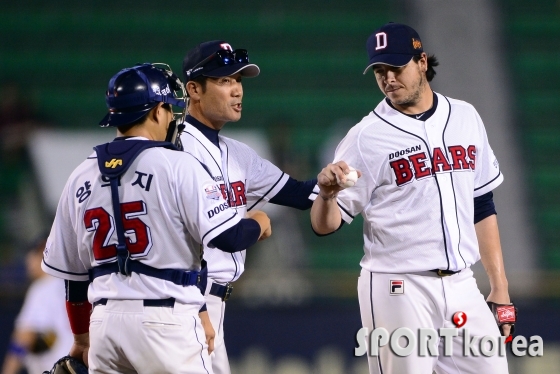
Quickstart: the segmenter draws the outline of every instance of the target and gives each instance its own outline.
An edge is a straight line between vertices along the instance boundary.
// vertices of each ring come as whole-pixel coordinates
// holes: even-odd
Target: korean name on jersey
[[[130,257],[156,268],[168,268],[200,271],[202,251],[200,242],[205,245],[222,232],[238,223],[241,217],[235,210],[229,209],[221,194],[215,193],[220,189],[198,160],[188,153],[160,148],[152,148],[144,151],[137,157],[120,180],[119,191],[125,233]],[[45,251],[43,268],[53,275],[67,279],[81,281],[88,280],[88,269],[99,264],[115,261],[117,240],[109,180],[100,175],[95,152],[75,169],[68,181],[62,194],[55,219]],[[88,294],[91,303],[99,298],[120,299],[153,299],[173,297],[184,303],[204,304],[203,296],[196,287],[182,287],[166,281],[135,273],[125,279],[121,274],[114,273],[94,279]]]

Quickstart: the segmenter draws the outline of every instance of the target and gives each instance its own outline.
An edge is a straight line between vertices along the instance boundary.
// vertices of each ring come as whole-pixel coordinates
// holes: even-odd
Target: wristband
[[[88,301],[80,302],[72,302],[66,301],[66,308],[68,317],[73,334],[77,335],[89,332],[89,323],[92,306]]]
[[[14,342],[9,343],[8,352],[20,358],[24,357],[26,355],[27,351],[24,347]]]

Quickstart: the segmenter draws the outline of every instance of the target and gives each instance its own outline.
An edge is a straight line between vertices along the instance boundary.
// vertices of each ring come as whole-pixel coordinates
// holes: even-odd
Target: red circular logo
[[[452,321],[458,329],[459,328],[463,326],[464,326],[467,321],[467,317],[466,313],[460,311],[453,314]]]

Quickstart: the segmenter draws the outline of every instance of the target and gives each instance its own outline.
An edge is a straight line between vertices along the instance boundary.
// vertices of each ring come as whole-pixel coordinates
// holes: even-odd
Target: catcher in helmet
[[[265,213],[258,211],[245,220],[233,209],[228,206],[222,195],[208,192],[219,191],[219,187],[207,172],[207,168],[188,152],[177,152],[181,146],[177,140],[184,114],[185,103],[183,85],[167,66],[146,63],[121,70],[110,79],[106,96],[109,111],[99,125],[117,127],[117,137],[111,142],[94,147],[94,152],[73,171],[63,191],[44,253],[42,267],[45,272],[66,280],[66,309],[75,341],[68,355],[89,365],[89,373],[208,373],[213,334],[200,289],[204,276],[201,248],[228,229],[234,228],[246,220],[254,220],[260,231],[259,239],[270,232],[270,222]],[[74,366],[66,357],[57,366]],[[177,114],[172,111],[172,105],[181,109]],[[219,213],[211,216],[210,211]]]

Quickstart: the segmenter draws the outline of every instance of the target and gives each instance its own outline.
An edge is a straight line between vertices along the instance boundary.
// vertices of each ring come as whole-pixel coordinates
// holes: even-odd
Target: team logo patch
[[[420,40],[419,40],[412,38],[412,44],[414,49],[418,49],[422,48],[422,44]]]
[[[206,184],[204,187],[205,194],[207,199],[218,200],[219,200],[222,194],[220,188],[215,184]]]
[[[390,294],[393,295],[397,295],[404,294],[404,280],[390,280]]]
[[[221,48],[225,50],[233,51],[233,49],[229,43],[221,43],[220,45],[220,49]]]
[[[170,88],[168,84],[164,87],[160,87],[156,84],[155,84],[151,86],[153,93],[157,95],[164,96],[169,95],[171,92]]]
[[[123,164],[122,159],[116,159],[114,158],[110,161],[106,161],[105,163],[105,167],[108,168],[113,168],[113,169],[117,167],[118,166],[122,166]]]

